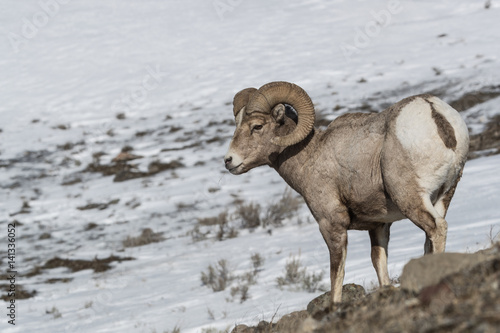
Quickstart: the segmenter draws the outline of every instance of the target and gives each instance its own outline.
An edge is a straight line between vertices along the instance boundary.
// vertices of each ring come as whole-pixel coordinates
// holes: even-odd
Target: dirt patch
[[[209,139],[205,141],[205,142],[209,144],[217,142],[224,142],[230,138],[228,137],[224,137],[216,136],[214,137]]]
[[[63,186],[68,186],[80,183],[82,182],[82,179],[79,177],[71,177],[69,178],[64,180],[61,184]]]
[[[152,135],[150,134],[154,133],[154,130],[145,130],[143,131],[139,131],[135,133],[135,136],[138,137],[142,137],[148,135]]]
[[[110,263],[115,261],[120,262],[124,261],[133,260],[133,258],[129,257],[122,258],[113,255],[107,258],[101,259],[96,258],[92,260],[81,260],[61,259],[56,257],[46,262],[44,268],[48,269],[60,267],[67,267],[73,272],[87,269],[91,269],[95,272],[102,272],[111,269]]]
[[[1,293],[0,298],[1,299],[9,303],[11,298],[15,298],[16,300],[21,299],[27,299],[33,297],[37,294],[36,290],[29,291],[24,289],[23,285],[19,285],[16,281],[15,289],[11,291],[11,285],[3,282],[9,282],[10,276],[7,274],[0,274],[0,282],[1,280],[0,289]],[[15,293],[15,297],[12,297],[12,293]]]
[[[151,175],[164,171],[169,170],[171,170],[184,167],[184,164],[176,160],[175,160],[168,163],[164,163],[157,161],[152,162],[148,167],[148,173]]]
[[[51,234],[46,232],[43,233],[39,236],[39,240],[49,239],[52,238]]]
[[[115,175],[123,171],[129,171],[133,169],[134,169],[134,167],[126,163],[101,164],[97,161],[95,161],[91,163],[82,171],[87,172],[96,173],[100,173],[104,176],[108,176]]]
[[[478,134],[470,136],[470,144],[469,159],[473,159],[478,157],[499,154],[500,152],[500,115],[496,115],[496,116],[492,118],[486,127],[484,131]]]
[[[21,163],[35,164],[40,163],[49,163],[48,157],[53,153],[47,150],[42,150],[38,151],[25,151],[18,157],[4,160],[0,160],[0,167],[8,168],[12,167],[16,164]]]
[[[201,146],[201,142],[197,142],[192,144],[180,147],[174,148],[164,148],[160,151],[162,152],[179,151],[191,148],[199,147]]]
[[[66,130],[70,129],[70,125],[63,124],[59,124],[57,125],[52,127],[52,129]]]
[[[29,277],[42,274],[44,269],[49,269],[61,267],[65,267],[69,268],[71,272],[75,272],[87,269],[92,269],[95,273],[100,272],[106,271],[112,268],[110,264],[115,261],[121,263],[122,261],[135,260],[135,258],[129,257],[120,257],[112,255],[107,258],[102,259],[98,259],[97,257],[92,260],[72,259],[62,259],[58,257],[55,257],[49,260],[42,266],[37,266],[24,276]]]
[[[21,209],[19,211],[9,214],[11,216],[15,216],[21,214],[27,214],[31,213],[31,206],[30,206],[28,201],[23,201],[23,203]]]
[[[174,133],[179,131],[183,129],[182,127],[175,126],[171,126],[169,131],[170,133]]]
[[[37,292],[36,290],[27,291],[22,285],[16,284],[15,289],[15,297],[10,297],[9,294],[10,286],[5,284],[0,284],[0,290],[2,290],[2,295],[1,293],[0,299],[1,299],[6,302],[10,302],[11,299],[14,298],[17,300],[22,299],[28,299],[32,297],[36,296]]]
[[[77,207],[78,210],[84,210],[97,209],[102,210],[107,209],[110,205],[114,205],[119,203],[120,199],[115,199],[105,203],[90,203],[84,206]]]
[[[85,142],[83,141],[79,141],[75,143],[71,142],[66,142],[65,144],[61,145],[57,145],[57,149],[62,150],[71,150],[76,146],[81,145],[85,145]]]
[[[119,162],[111,164],[100,164],[98,160],[95,160],[87,166],[83,171],[86,172],[93,172],[100,173],[104,176],[108,176],[115,175],[113,182],[120,182],[138,178],[149,177],[161,172],[168,170],[173,170],[184,167],[184,164],[176,160],[166,163],[158,161],[154,161],[149,164],[147,172],[142,171],[138,171],[136,167],[125,162]]]
[[[99,225],[93,222],[88,223],[85,227],[84,230],[87,231],[97,228]]]
[[[212,120],[208,123],[206,127],[214,127],[212,126],[218,127],[222,125],[226,125],[233,126],[235,125],[235,123],[233,119],[225,119],[221,121],[216,121]],[[228,105],[232,105],[232,101],[231,103]]]
[[[47,280],[44,282],[48,284],[63,283],[68,283],[72,281],[74,279],[72,278],[52,278]]]
[[[468,109],[492,99],[500,96],[500,85],[498,86],[488,86],[484,87],[477,91],[468,92],[459,97],[458,99],[454,100],[449,103],[454,109],[460,112]]]

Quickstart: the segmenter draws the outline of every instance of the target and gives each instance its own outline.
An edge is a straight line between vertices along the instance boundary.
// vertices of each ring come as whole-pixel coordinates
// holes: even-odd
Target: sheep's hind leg
[[[420,205],[415,206],[415,201],[405,207],[400,207],[400,208],[404,215],[408,217],[413,223],[424,231],[426,235],[426,239],[424,248],[425,254],[444,252],[446,243],[447,229],[447,221],[441,216],[433,205],[429,197],[425,195],[421,195],[415,194],[415,197],[421,197]]]
[[[439,215],[445,218],[451,201],[454,195],[457,185],[460,180],[462,176],[463,170],[463,166],[462,168],[458,174],[458,175],[452,186],[443,194],[438,199],[434,206]]]
[[[376,228],[369,230],[369,234],[371,242],[371,257],[372,263],[376,271],[378,279],[380,286],[389,285],[390,283],[387,265],[388,251],[388,244],[390,236],[390,228],[393,223],[385,223],[377,226]]]
[[[381,155],[381,163],[385,188],[391,199],[399,209],[402,214],[408,218],[417,226],[425,232],[426,236],[426,240],[424,249],[426,253],[444,252],[446,243],[447,223],[432,204],[430,196],[432,191],[423,187],[419,183],[419,179],[424,179],[430,175],[429,170],[421,170],[420,174],[415,169],[416,166],[411,165],[411,161],[408,156],[409,152],[403,148],[397,138],[389,133],[384,144],[384,149]],[[400,156],[393,153],[395,151],[405,152]]]

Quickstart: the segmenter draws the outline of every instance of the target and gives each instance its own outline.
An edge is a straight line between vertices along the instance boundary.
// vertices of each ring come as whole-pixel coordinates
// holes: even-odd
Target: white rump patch
[[[402,108],[396,120],[396,135],[409,157],[417,175],[417,180],[422,189],[429,195],[438,189],[443,184],[447,184],[451,183],[455,176],[456,171],[457,155],[452,149],[446,148],[438,132],[437,126],[432,116],[432,110],[430,104],[422,98],[417,98]],[[429,101],[433,103],[435,110],[443,115],[450,123],[454,128],[456,133],[456,122],[451,114],[455,113],[459,117],[458,113],[451,108],[447,104],[436,98],[431,98]],[[443,108],[447,111],[442,112]]]
[[[444,146],[438,144],[441,140],[435,123],[432,117],[432,111],[429,104],[421,98],[418,98],[402,108],[396,120],[396,134],[398,139],[405,149],[412,151],[426,147],[433,149],[437,146]]]

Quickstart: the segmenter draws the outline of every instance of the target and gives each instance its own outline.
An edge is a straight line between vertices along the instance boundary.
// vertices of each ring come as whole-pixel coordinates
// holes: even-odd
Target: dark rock
[[[343,286],[342,301],[343,302],[351,302],[355,300],[359,299],[365,296],[366,292],[364,288],[360,285],[354,284],[347,284]]]
[[[273,329],[277,332],[296,332],[299,327],[301,327],[304,321],[305,320],[310,317],[308,311],[304,310],[300,311],[296,311],[291,313],[284,316],[278,321]]]
[[[331,307],[331,291],[329,291],[312,300],[307,307],[307,312],[314,317],[321,317],[321,314],[325,314],[328,313]],[[364,297],[366,294],[365,290],[362,286],[355,284],[345,284],[342,289],[342,302],[351,302],[360,298]]]
[[[265,321],[260,321],[257,326],[255,332],[262,333],[269,332],[271,329],[271,324],[269,322]]]
[[[456,297],[454,293],[450,287],[448,283],[443,281],[435,285],[426,287],[422,289],[419,295],[419,299],[421,304],[425,307],[429,307],[430,311],[434,313],[439,313],[443,312],[444,308],[452,302]]]
[[[434,283],[421,287],[417,285],[419,293],[392,286],[382,287],[367,295],[355,294],[353,298],[349,298],[346,288],[356,291],[358,287],[344,287],[344,293],[350,300],[344,300],[330,310],[329,293],[325,293],[311,302],[307,310],[319,308],[316,313],[324,313],[320,316],[309,316],[310,311],[302,311],[284,316],[277,324],[271,325],[269,332],[292,333],[363,332],[395,332],[421,333],[425,332],[499,332],[500,322],[499,310],[500,306],[500,242],[491,248],[474,254],[455,254],[429,255],[414,261],[421,264],[410,277],[437,274],[441,269],[450,270],[449,266],[453,266],[450,273],[444,276]],[[255,327],[243,332],[248,333],[257,332]],[[409,281],[406,277],[401,281]],[[462,268],[456,270],[457,265]]]
[[[233,333],[249,333],[253,332],[253,329],[251,329],[247,326],[242,324],[238,325],[230,332]]]

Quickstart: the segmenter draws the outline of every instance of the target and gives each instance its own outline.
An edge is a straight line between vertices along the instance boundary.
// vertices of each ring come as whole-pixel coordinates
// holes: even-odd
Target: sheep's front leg
[[[319,223],[321,233],[328,247],[330,255],[330,272],[331,286],[332,304],[340,303],[342,299],[342,290],[345,268],[345,262],[347,251],[347,227],[349,219],[348,214],[346,219],[344,215],[342,220],[333,221],[325,219],[320,220]]]

